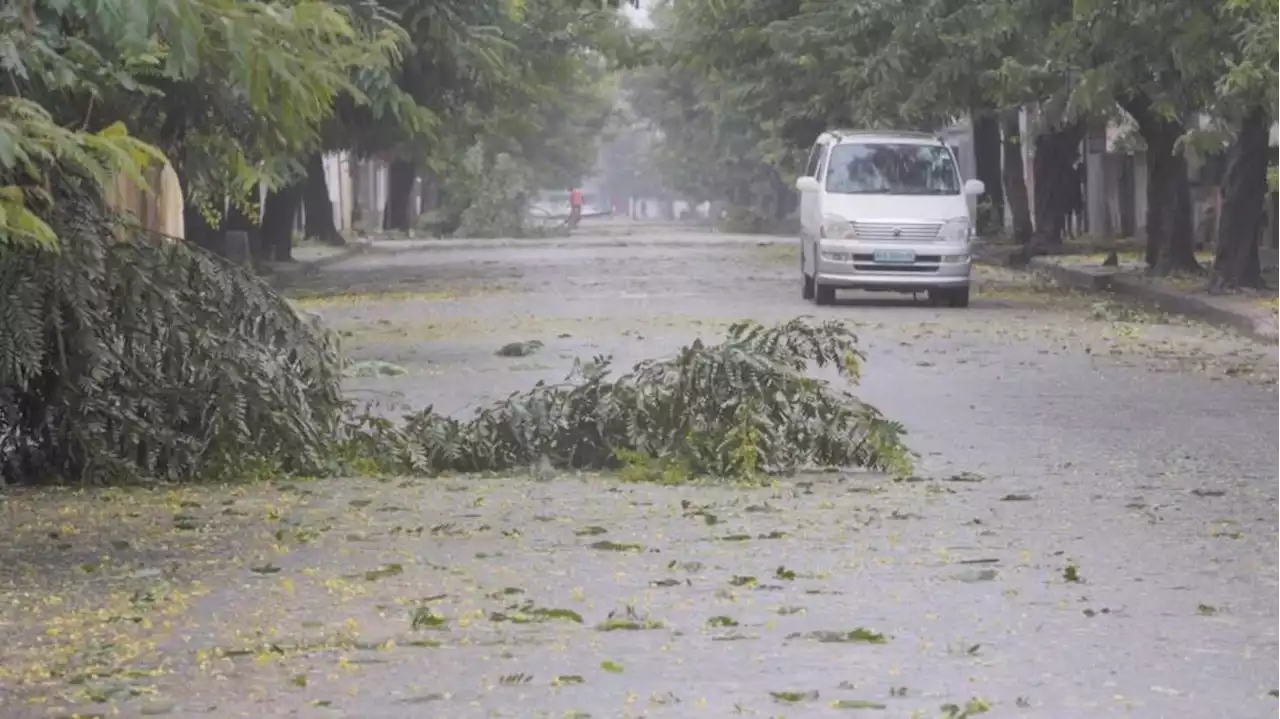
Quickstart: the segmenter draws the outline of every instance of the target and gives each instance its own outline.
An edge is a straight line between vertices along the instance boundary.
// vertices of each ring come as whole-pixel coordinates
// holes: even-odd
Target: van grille
[[[936,240],[941,229],[943,223],[927,223],[905,222],[901,223],[887,222],[854,222],[853,226],[858,240],[862,241],[909,242],[930,242]]]

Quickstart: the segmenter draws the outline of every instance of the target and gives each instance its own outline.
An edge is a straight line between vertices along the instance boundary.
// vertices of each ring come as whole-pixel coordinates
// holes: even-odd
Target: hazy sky
[[[625,13],[632,21],[636,25],[640,27],[649,27],[651,24],[644,2],[642,2],[640,8],[633,7],[629,4],[624,4],[623,9]]]

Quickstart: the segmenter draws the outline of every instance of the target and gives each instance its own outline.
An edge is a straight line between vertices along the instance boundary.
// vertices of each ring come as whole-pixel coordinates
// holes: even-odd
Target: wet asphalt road
[[[1093,298],[1065,297],[1028,290],[1019,278],[989,270],[972,309],[937,309],[896,296],[850,295],[844,307],[818,309],[799,299],[794,244],[726,238],[713,247],[629,238],[616,245],[456,249],[357,259],[333,267],[334,275],[391,267],[428,291],[436,278],[458,295],[430,317],[421,342],[369,342],[368,352],[447,381],[405,391],[411,405],[428,399],[457,412],[540,379],[559,380],[571,356],[612,352],[621,364],[670,351],[691,338],[739,317],[778,322],[804,312],[858,323],[869,355],[862,394],[908,426],[926,473],[980,472],[989,479],[903,532],[920,552],[971,542],[1007,558],[1030,554],[1041,569],[1034,581],[968,606],[962,591],[899,596],[929,623],[957,623],[952,633],[996,634],[987,656],[946,682],[956,688],[979,676],[1003,699],[1031,695],[1038,715],[1263,716],[1275,713],[1276,643],[1276,397],[1274,386],[1238,380],[1240,374],[1274,377],[1275,352],[1197,325],[1112,321]],[[502,340],[546,341],[544,353],[520,361],[491,356]],[[1069,563],[1087,580],[1074,587],[1060,576]],[[1032,496],[1028,502],[1000,502],[1010,494]],[[859,592],[879,595],[888,589],[871,584]],[[409,336],[421,325],[402,317]],[[837,552],[859,554],[856,541]]]
[[[860,394],[906,425],[920,458],[916,482],[855,474],[793,478],[764,489],[635,486],[584,477],[547,482],[523,478],[392,484],[358,480],[316,483],[303,492],[247,489],[242,503],[287,512],[298,526],[326,526],[319,538],[275,557],[289,590],[246,578],[244,565],[264,557],[250,530],[220,524],[198,550],[217,556],[233,546],[242,563],[209,558],[201,597],[182,615],[187,639],[158,639],[160,653],[216,652],[255,627],[284,636],[358,624],[362,642],[323,644],[279,660],[236,655],[198,662],[178,659],[159,683],[160,709],[183,716],[418,717],[969,716],[983,705],[996,717],[1268,717],[1277,712],[1277,451],[1276,350],[1210,328],[1134,313],[1088,297],[1066,296],[1004,271],[983,270],[975,303],[968,310],[939,309],[901,298],[850,297],[838,307],[817,308],[801,300],[793,244],[753,238],[636,236],[519,244],[461,245],[353,257],[293,283],[292,292],[342,294],[302,302],[339,330],[352,357],[398,363],[408,374],[350,380],[356,397],[460,413],[541,380],[560,381],[576,357],[612,353],[620,365],[673,351],[696,336],[712,337],[737,318],[779,322],[804,313],[856,324],[868,355]],[[506,342],[538,340],[546,346],[526,358],[493,355]],[[404,571],[343,587],[335,580],[392,563]],[[583,620],[517,622],[538,609],[569,608]],[[439,626],[410,630],[406,612],[428,604]],[[605,632],[611,610],[639,626]],[[884,641],[846,641],[859,628]]]

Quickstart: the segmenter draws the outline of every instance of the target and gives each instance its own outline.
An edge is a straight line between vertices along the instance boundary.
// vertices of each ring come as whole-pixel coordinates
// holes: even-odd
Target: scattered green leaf
[[[857,628],[843,632],[837,631],[815,631],[802,634],[790,634],[787,639],[803,638],[823,643],[856,643],[885,644],[889,639],[883,634],[863,628]]]
[[[374,581],[402,574],[404,570],[400,564],[392,563],[383,565],[371,570],[366,571],[362,577],[367,581]]]
[[[440,628],[446,625],[446,620],[442,617],[433,613],[428,607],[418,607],[412,612],[411,628],[415,630]]]
[[[606,540],[593,543],[589,545],[590,548],[603,551],[626,552],[636,552],[644,550],[641,545],[632,543],[621,543]]]
[[[819,692],[815,690],[801,692],[788,691],[778,692],[768,692],[776,702],[783,703],[797,703],[807,701],[815,700],[819,698]]]
[[[851,699],[842,699],[831,702],[830,706],[834,709],[840,709],[845,710],[858,709],[881,710],[887,709],[887,705],[877,702],[867,700]]]

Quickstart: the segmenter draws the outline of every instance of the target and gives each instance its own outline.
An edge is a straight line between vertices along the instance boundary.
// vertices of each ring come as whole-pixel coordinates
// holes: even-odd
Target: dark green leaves
[[[12,397],[39,411],[15,425],[0,419],[0,432],[13,440],[0,471],[8,480],[26,481],[48,474],[70,481],[117,482],[147,479],[183,480],[216,476],[248,479],[290,471],[318,474],[328,470],[324,459],[345,406],[340,395],[341,365],[332,336],[298,313],[260,279],[193,246],[120,225],[101,210],[98,198],[83,185],[58,188],[60,212],[52,220],[63,250],[56,255],[0,250],[0,297],[23,297],[0,313],[0,384],[18,392],[0,400],[0,418],[24,417]],[[196,530],[204,522],[189,508],[173,518],[175,529]]]
[[[808,365],[831,366],[848,379],[856,380],[862,355],[848,326],[838,322],[813,323],[803,318],[771,327],[748,321],[731,326],[726,341],[713,346],[697,340],[670,359],[643,361],[627,374],[612,378],[607,357],[579,363],[566,385],[541,385],[477,412],[468,422],[426,412],[408,416],[402,431],[383,424],[362,424],[352,428],[351,441],[362,446],[379,445],[378,456],[395,459],[385,471],[407,473],[451,471],[499,471],[535,465],[548,459],[554,466],[597,469],[617,467],[618,456],[661,457],[681,478],[700,475],[747,479],[808,465],[859,466],[899,473],[907,471],[911,457],[902,442],[903,429],[840,387],[807,376]],[[597,542],[593,548],[639,550],[623,543]],[[657,472],[657,480],[671,473]]]

